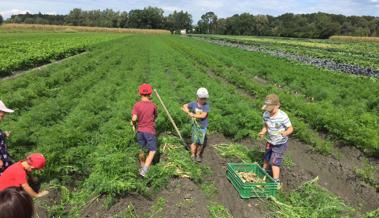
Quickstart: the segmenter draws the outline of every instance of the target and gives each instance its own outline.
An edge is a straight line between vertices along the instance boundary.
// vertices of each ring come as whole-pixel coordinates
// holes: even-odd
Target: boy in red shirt
[[[46,162],[45,158],[42,154],[38,153],[34,153],[26,157],[26,159],[18,162],[12,165],[6,169],[0,177],[0,191],[4,190],[11,187],[21,187],[25,191],[32,197],[41,197],[47,195],[49,191],[44,191],[36,193],[28,183],[27,174],[28,172],[32,172],[34,170],[38,170],[44,168]]]
[[[157,151],[157,142],[155,126],[155,121],[158,115],[157,111],[157,107],[151,100],[151,95],[153,91],[152,86],[148,84],[142,84],[139,88],[139,93],[141,96],[141,101],[137,102],[134,106],[132,112],[132,124],[134,129],[137,129],[137,139],[138,143],[141,147],[141,151],[139,155],[139,159],[141,167],[139,174],[143,177],[145,177]],[[148,150],[148,154],[145,160],[145,150]],[[138,127],[136,128],[137,123],[138,123]]]

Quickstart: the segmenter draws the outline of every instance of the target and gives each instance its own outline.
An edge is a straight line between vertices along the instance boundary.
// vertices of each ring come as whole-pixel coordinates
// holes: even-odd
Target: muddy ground
[[[109,209],[104,207],[104,199],[100,199],[95,201],[83,211],[82,217],[126,217],[131,213],[126,211],[131,208],[138,217],[157,217],[176,218],[180,217],[209,218],[210,214],[207,206],[212,202],[220,203],[226,207],[234,218],[243,218],[247,217],[252,218],[270,217],[270,212],[265,208],[263,200],[255,199],[245,200],[241,199],[238,193],[226,177],[226,168],[227,160],[217,155],[215,150],[212,145],[229,142],[225,138],[220,135],[215,135],[208,138],[208,145],[204,153],[203,159],[203,163],[211,169],[212,173],[207,175],[204,182],[211,182],[216,186],[218,191],[211,197],[207,196],[202,190],[199,184],[196,184],[191,180],[184,178],[178,178],[171,180],[168,186],[155,196],[151,196],[151,198],[144,197],[137,195],[131,195],[125,198],[120,199],[116,204]],[[166,202],[162,210],[158,212],[152,212],[150,208],[159,198],[163,198]]]
[[[217,187],[218,191],[213,197],[209,197],[201,190],[200,186],[188,179],[182,178],[173,179],[168,186],[155,196],[149,198],[138,195],[130,195],[120,200],[109,209],[103,207],[104,199],[100,199],[95,201],[83,211],[83,217],[128,217],[124,214],[130,215],[130,210],[134,211],[137,217],[165,217],[169,218],[188,217],[208,218],[210,215],[207,207],[210,202],[217,202],[222,204],[229,209],[233,217],[238,218],[272,217],[270,212],[265,206],[269,201],[257,199],[244,200],[240,198],[237,192],[225,176],[227,162],[233,162],[233,160],[228,160],[219,156],[213,146],[214,144],[231,143],[232,141],[218,134],[209,136],[208,141],[208,145],[204,153],[204,158],[203,163],[211,169],[212,173],[206,177],[206,181],[212,182]],[[363,213],[375,209],[379,207],[379,195],[374,188],[365,183],[355,176],[353,170],[357,165],[361,165],[362,154],[358,150],[348,147],[338,148],[338,158],[332,155],[326,156],[314,152],[310,146],[301,143],[295,140],[291,140],[287,155],[293,162],[293,166],[284,168],[282,172],[283,191],[288,192],[295,188],[303,182],[319,177],[319,184],[343,199],[349,205]],[[166,200],[162,210],[156,211],[150,209],[160,197]],[[257,146],[257,142],[246,140],[239,143],[244,144],[249,147]]]

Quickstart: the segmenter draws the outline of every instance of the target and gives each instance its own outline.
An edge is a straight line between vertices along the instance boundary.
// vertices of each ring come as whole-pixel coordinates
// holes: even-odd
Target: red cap
[[[28,164],[34,168],[37,169],[41,169],[45,167],[46,160],[44,156],[40,153],[33,153],[33,154],[28,155],[26,159]]]
[[[143,85],[139,86],[139,91],[140,95],[148,95],[152,94],[153,90],[151,85],[149,84],[141,84]]]

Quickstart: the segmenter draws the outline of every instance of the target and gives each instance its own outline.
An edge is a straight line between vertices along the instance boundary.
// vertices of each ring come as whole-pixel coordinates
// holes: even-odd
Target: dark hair
[[[26,192],[19,188],[9,188],[0,192],[0,218],[32,218],[34,213],[34,208],[32,199]]]

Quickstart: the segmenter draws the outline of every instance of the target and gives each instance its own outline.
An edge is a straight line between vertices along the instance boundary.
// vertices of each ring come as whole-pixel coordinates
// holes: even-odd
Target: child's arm
[[[48,194],[49,193],[48,191],[44,191],[37,193],[32,189],[28,183],[23,184],[21,185],[25,192],[26,191],[31,197],[35,198],[42,197]]]
[[[195,114],[191,114],[190,116],[197,119],[203,119],[207,117],[208,113],[206,112],[200,112],[202,113]]]
[[[190,116],[191,116],[192,113],[190,111],[188,105],[189,107],[189,104],[185,104],[182,106],[182,110]]]
[[[294,130],[293,126],[289,126],[285,131],[281,132],[281,135],[284,137],[286,137],[292,134]]]
[[[133,127],[133,131],[136,131],[136,127],[137,121],[138,118],[136,114],[132,114],[132,119],[131,124]]]
[[[258,134],[260,139],[263,139],[268,130],[267,129],[267,124],[264,124],[263,128],[262,129],[259,133],[260,134]]]
[[[182,107],[182,110],[186,113],[188,114],[190,112],[188,106],[188,104],[184,104]]]
[[[284,125],[286,130],[282,132],[281,133],[282,136],[285,137],[286,137],[292,134],[294,130],[294,129],[290,120],[287,116],[283,124]]]

